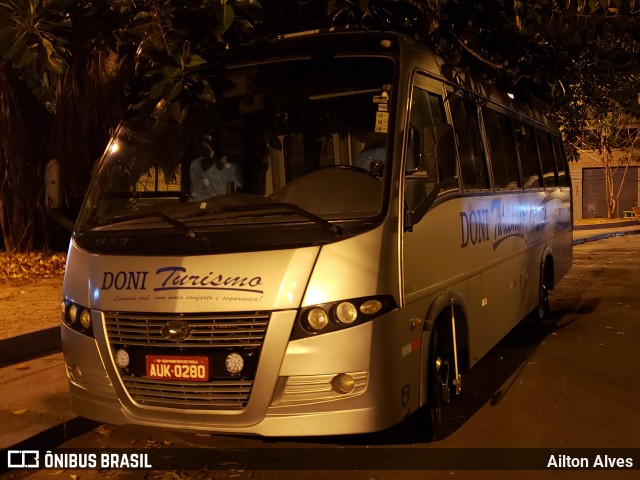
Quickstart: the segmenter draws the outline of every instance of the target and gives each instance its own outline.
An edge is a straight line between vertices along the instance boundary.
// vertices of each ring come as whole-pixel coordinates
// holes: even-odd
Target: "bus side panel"
[[[405,301],[407,305],[422,305],[426,313],[431,307],[426,301],[438,292],[453,289],[455,285],[467,282],[467,295],[463,289],[459,292],[466,299],[469,336],[470,364],[475,363],[536,307],[540,298],[540,276],[545,248],[550,246],[553,256],[556,281],[567,271],[571,263],[569,192],[555,191],[508,192],[492,195],[468,196],[452,199],[436,205],[403,238],[403,274]]]

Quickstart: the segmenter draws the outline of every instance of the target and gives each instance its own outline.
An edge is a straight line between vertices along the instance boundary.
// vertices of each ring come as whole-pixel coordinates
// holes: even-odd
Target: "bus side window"
[[[482,144],[478,120],[477,106],[472,102],[464,99],[460,95],[452,94],[449,100],[454,128],[460,166],[462,182],[464,191],[485,190],[490,188],[485,153]]]
[[[543,181],[545,187],[553,187],[558,186],[558,182],[553,147],[551,141],[551,137],[549,133],[537,130],[536,134],[542,167]]]
[[[543,186],[537,149],[532,127],[514,120],[514,128],[517,151],[523,178],[524,188],[538,188]]]
[[[510,120],[507,116],[485,107],[483,110],[483,115],[488,143],[489,145],[491,166],[493,175],[495,189],[520,189],[522,185],[518,168],[517,157],[512,125]]]
[[[562,141],[560,137],[552,137],[553,148],[555,153],[555,157],[558,173],[559,183],[561,187],[566,187],[570,186],[570,179],[567,166],[567,161],[563,146]]]

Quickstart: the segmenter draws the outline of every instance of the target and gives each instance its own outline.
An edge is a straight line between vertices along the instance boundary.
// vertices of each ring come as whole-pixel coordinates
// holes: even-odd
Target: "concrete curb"
[[[30,359],[61,351],[62,347],[59,326],[46,329],[0,340],[0,367],[11,365]]]
[[[0,450],[0,459],[4,459],[0,463],[0,474],[14,469],[8,467],[8,450],[49,450],[54,448],[69,440],[74,438],[100,425],[98,422],[81,417],[75,417],[55,425],[20,442],[7,448]]]
[[[640,234],[640,229],[636,230],[626,231],[618,231],[602,233],[589,237],[578,239],[573,240],[573,245],[580,245],[586,243],[604,239],[613,237],[629,235],[633,235]]]
[[[621,228],[635,226],[640,226],[637,220],[633,219],[631,220],[606,223],[596,224],[583,224],[573,225],[573,230],[587,230],[600,229],[617,228]]]

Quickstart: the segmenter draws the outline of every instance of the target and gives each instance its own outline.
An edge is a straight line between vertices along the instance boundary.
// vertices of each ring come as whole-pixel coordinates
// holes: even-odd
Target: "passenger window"
[[[561,187],[567,187],[570,185],[570,181],[569,174],[567,166],[567,162],[561,138],[557,137],[553,137],[552,140],[555,157],[558,173],[558,177],[559,183]]]
[[[511,120],[507,116],[487,108],[483,108],[483,115],[490,152],[490,158],[494,181],[495,189],[518,189],[522,187],[517,162],[517,156]]]
[[[555,161],[555,157],[550,134],[537,129],[536,137],[540,154],[543,177],[543,182],[545,187],[553,187],[558,186],[558,182]]]
[[[542,181],[537,149],[533,128],[529,125],[514,121],[514,128],[516,144],[522,175],[524,188],[538,188],[543,186]]]
[[[464,99],[458,95],[452,95],[449,99],[457,144],[457,149],[460,165],[463,188],[465,191],[474,190],[482,190],[490,188],[487,170],[486,159],[482,145],[476,105],[472,102]]]

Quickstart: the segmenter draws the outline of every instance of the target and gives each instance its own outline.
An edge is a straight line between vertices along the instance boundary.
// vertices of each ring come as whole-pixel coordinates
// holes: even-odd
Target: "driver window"
[[[408,209],[413,212],[417,210],[427,199],[432,194],[438,183],[438,161],[437,144],[444,139],[448,127],[442,96],[414,86],[412,93],[411,108],[408,131],[406,136],[405,155],[405,171],[406,175],[405,190],[405,202]],[[455,171],[455,154],[441,163],[440,169],[451,170],[440,172],[440,189],[450,190],[457,187],[457,179]]]

